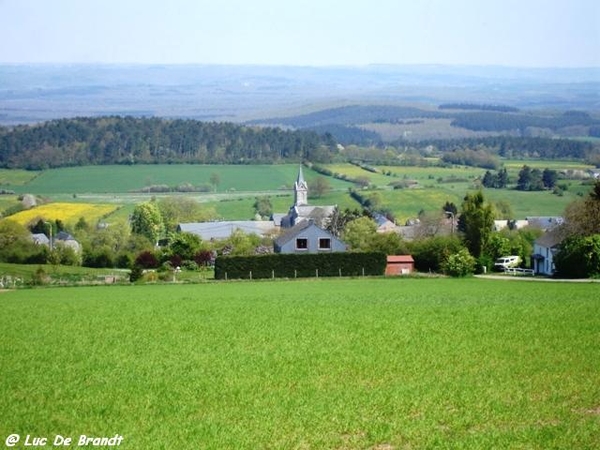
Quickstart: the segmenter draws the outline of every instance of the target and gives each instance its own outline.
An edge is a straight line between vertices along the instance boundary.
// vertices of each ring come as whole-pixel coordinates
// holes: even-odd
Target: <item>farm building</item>
[[[410,255],[387,255],[387,264],[385,272],[385,275],[391,276],[396,275],[404,275],[412,273],[414,270],[414,258]]]
[[[274,249],[275,253],[314,253],[337,252],[345,252],[347,248],[345,244],[327,231],[320,228],[312,221],[304,221],[288,230],[274,241]]]

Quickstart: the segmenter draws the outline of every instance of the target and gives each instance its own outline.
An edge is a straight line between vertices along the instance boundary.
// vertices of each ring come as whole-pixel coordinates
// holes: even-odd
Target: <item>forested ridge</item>
[[[35,125],[20,125],[12,128],[0,127],[0,168],[40,169],[71,166],[121,164],[195,163],[200,164],[265,164],[309,160],[316,163],[328,163],[333,159],[346,158],[371,161],[370,153],[375,152],[381,157],[379,153],[387,149],[386,160],[389,164],[399,163],[398,156],[408,148],[404,140],[393,142],[391,146],[384,146],[376,133],[358,128],[335,124],[318,126],[313,129],[285,130],[278,128],[242,125],[225,122],[203,122],[194,120],[121,117],[105,117],[62,119]],[[432,147],[435,153],[448,163],[473,165],[494,169],[498,164],[497,157],[506,158],[577,159],[600,165],[600,150],[597,144],[583,140],[498,136],[479,138],[424,140],[409,144],[411,152],[430,156]],[[367,147],[339,153],[337,143],[357,144]],[[394,146],[402,151],[393,152]]]
[[[306,130],[288,131],[277,128],[244,126],[225,122],[204,122],[193,120],[171,120],[156,118],[113,117],[96,117],[53,120],[42,124],[30,126],[23,125],[12,128],[0,127],[0,167],[11,168],[41,169],[54,167],[88,165],[148,163],[192,163],[225,164],[266,163],[281,161],[299,161],[303,159],[318,161],[327,161],[330,149],[335,147],[336,143],[330,135],[321,136],[314,131]]]

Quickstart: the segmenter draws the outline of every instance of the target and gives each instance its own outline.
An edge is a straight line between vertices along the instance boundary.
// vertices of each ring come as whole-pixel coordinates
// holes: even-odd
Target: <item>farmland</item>
[[[206,185],[211,186],[210,179],[212,174],[218,174],[219,181],[216,187],[217,192],[278,190],[286,186],[290,188],[297,175],[298,165],[254,165],[250,166],[234,165],[180,165],[136,165],[72,167],[44,171],[29,183],[12,187],[17,193],[31,193],[40,195],[98,193],[127,193],[141,190],[145,187],[155,185],[166,185],[172,187],[185,183],[195,186]],[[331,183],[334,188],[345,188],[350,184],[333,179]],[[305,174],[308,182],[318,174],[307,170]]]
[[[73,167],[33,172],[18,170],[0,172],[3,189],[14,190],[17,194],[32,193],[55,202],[86,205],[91,208],[95,204],[124,206],[109,218],[108,221],[126,219],[136,204],[146,201],[154,196],[181,195],[191,197],[215,211],[217,217],[230,220],[248,220],[254,216],[252,205],[256,196],[270,196],[275,212],[286,212],[291,204],[291,188],[299,166],[295,164],[244,166],[240,165],[150,165]],[[477,180],[485,173],[484,169],[463,166],[437,167],[378,166],[379,173],[372,173],[354,165],[338,163],[324,166],[331,171],[352,178],[367,177],[382,199],[382,206],[392,211],[400,223],[415,217],[422,210],[437,210],[447,201],[460,205],[465,194],[478,186]],[[589,190],[577,180],[565,180],[569,187],[560,197],[549,192],[519,192],[512,189],[485,189],[485,196],[491,200],[509,202],[516,218],[540,215],[561,215],[566,205]],[[312,204],[337,204],[342,209],[360,207],[348,194],[348,188],[353,187],[352,183],[328,177],[332,190],[319,198],[310,198]],[[513,184],[522,165],[541,168],[586,170],[591,167],[582,163],[566,161],[505,160]],[[150,186],[162,185],[174,188],[183,184],[202,187],[209,192],[144,193],[139,191]],[[15,196],[5,195],[0,198],[0,207],[3,211],[17,204]],[[389,183],[416,183],[410,188],[393,190]],[[304,167],[305,178],[310,182],[320,175],[314,171]],[[212,175],[217,177],[218,183],[210,185]]]
[[[18,213],[11,216],[11,219],[22,225],[27,225],[36,219],[53,220],[59,220],[66,224],[73,225],[82,217],[86,219],[89,223],[95,223],[104,217],[114,212],[117,206],[112,205],[93,204],[71,203],[52,203],[35,207]]]
[[[466,279],[349,279],[343,280],[207,283],[198,285],[123,286],[21,290],[0,295],[0,318],[0,435],[29,434],[37,436],[124,435],[123,448],[447,448],[594,448],[599,434],[600,350],[596,344],[599,327],[597,285]]]

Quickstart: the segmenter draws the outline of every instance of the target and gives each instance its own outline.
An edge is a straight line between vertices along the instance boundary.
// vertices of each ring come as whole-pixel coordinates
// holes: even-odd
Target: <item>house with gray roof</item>
[[[347,249],[347,245],[327,231],[318,227],[313,221],[303,221],[286,231],[274,241],[274,249],[275,253],[315,253],[338,252],[345,252]]]
[[[43,233],[34,233],[30,235],[32,240],[36,245],[44,245],[49,247],[50,245],[50,241],[48,237]]]
[[[554,258],[564,237],[560,229],[554,228],[543,235],[534,241],[534,246],[533,253],[531,257],[531,263],[534,273],[551,276],[553,275],[555,271]]]
[[[278,229],[273,221],[216,221],[212,222],[180,223],[177,228],[177,232],[184,232],[193,234],[198,236],[205,241],[228,239],[237,229],[247,234],[255,234],[262,237],[275,233]]]

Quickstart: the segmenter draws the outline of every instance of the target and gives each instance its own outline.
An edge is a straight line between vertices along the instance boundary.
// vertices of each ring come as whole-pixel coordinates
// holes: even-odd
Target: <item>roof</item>
[[[56,234],[55,239],[58,240],[63,241],[74,240],[74,237],[68,233],[64,231],[61,231]]]
[[[45,234],[41,233],[33,233],[35,234],[31,234],[31,238],[35,244],[42,245],[49,245],[50,241],[48,237]]]
[[[561,230],[556,228],[547,232],[539,238],[535,240],[535,245],[547,248],[552,248],[557,246],[563,241],[564,237],[560,231]]]
[[[530,226],[542,228],[544,230],[549,230],[555,227],[564,223],[564,219],[559,216],[552,217],[548,216],[541,216],[539,217],[527,217],[528,223]]]
[[[390,263],[414,263],[414,258],[410,255],[388,255],[387,258],[387,262]]]
[[[182,223],[178,225],[178,231],[185,232],[200,236],[203,240],[220,239],[227,239],[234,231],[239,230],[245,233],[263,236],[277,229],[273,221],[223,221],[221,222],[210,222],[188,223]]]
[[[298,176],[297,177],[297,182],[299,186],[302,182],[303,185],[305,182],[303,174],[302,165],[300,165],[299,168]]]
[[[377,225],[379,227],[390,224],[395,225],[394,223],[389,220],[386,216],[378,213],[377,213],[375,214],[374,214],[373,218]]]
[[[303,221],[289,229],[284,233],[275,239],[274,243],[279,246],[281,246],[293,239],[297,234],[311,226],[317,226],[311,221]]]

